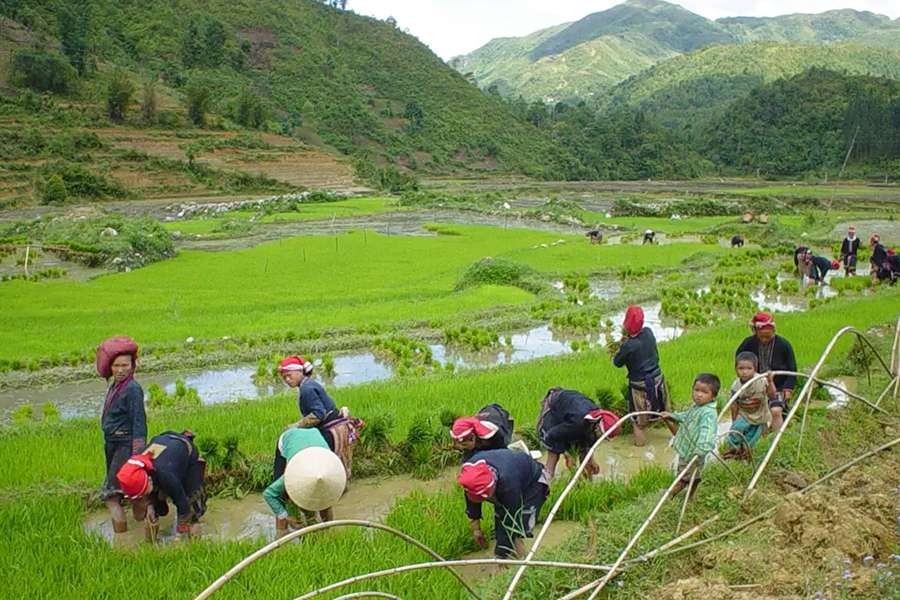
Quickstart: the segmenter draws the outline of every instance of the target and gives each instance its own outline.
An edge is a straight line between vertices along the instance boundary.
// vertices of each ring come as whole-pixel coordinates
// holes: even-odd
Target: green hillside
[[[900,47],[900,21],[891,21],[888,17],[852,10],[837,10],[813,15],[797,14],[768,18],[734,17],[713,21],[672,4],[658,0],[629,0],[607,10],[591,14],[574,23],[558,25],[524,37],[495,40],[467,55],[455,59],[450,63],[461,72],[470,73],[481,87],[495,86],[501,94],[548,101],[596,99],[612,87],[656,64],[678,55],[715,46],[769,42],[793,45],[847,43],[895,50]],[[727,75],[740,78],[743,72],[734,72]],[[858,65],[851,71],[866,73]]]
[[[547,102],[597,97],[633,73],[641,71],[666,58],[677,56],[676,52],[640,33],[623,33],[603,36],[569,49],[557,55],[548,56],[531,63],[528,58],[529,38],[510,38],[498,41],[465,58],[456,59],[450,64],[465,74],[471,72],[477,82],[486,82],[504,96],[521,95],[527,98],[539,98]],[[542,34],[547,35],[552,30],[545,30]]]
[[[741,45],[715,46],[663,62],[620,84],[598,105],[605,110],[624,107],[639,108],[654,116],[662,125],[676,130],[691,129],[761,84],[796,75],[814,67],[862,75],[874,75],[900,80],[900,51],[847,44],[821,45],[787,45],[772,43],[758,43]]]
[[[888,17],[869,12],[846,9],[829,11],[819,14],[793,14],[774,17],[736,17],[717,19],[717,23],[743,41],[775,41],[791,43],[817,43],[859,40],[872,33],[887,30],[897,31],[900,27]]]
[[[66,96],[71,101],[103,109],[108,84],[118,66],[124,69],[136,88],[149,79],[157,81],[160,95],[176,105],[168,116],[181,126],[186,120],[188,99],[204,96],[210,116],[206,126],[231,128],[237,124],[279,132],[322,148],[333,149],[372,165],[394,164],[426,172],[450,172],[463,169],[513,170],[540,176],[561,176],[553,163],[557,150],[551,141],[527,123],[516,119],[497,99],[486,96],[441,61],[425,45],[388,23],[331,8],[311,0],[231,0],[144,2],[133,0],[25,0],[0,3],[2,14],[30,31],[29,42],[9,52],[32,48],[41,56],[64,56],[81,74]],[[137,127],[137,110],[125,115],[125,123]]]
[[[709,45],[735,42],[730,34],[717,26],[714,22],[674,4],[657,0],[629,0],[605,11],[591,14],[572,24],[555,35],[541,42],[529,55],[534,60],[563,52],[578,45],[606,35],[629,32],[642,33],[652,40],[678,51],[685,52]]]
[[[704,144],[706,155],[721,166],[745,173],[757,171],[770,175],[791,175],[807,172],[836,174],[850,149],[850,166],[865,164],[871,174],[896,174],[900,169],[900,81],[863,76],[850,76],[816,68],[800,75],[761,86],[745,97],[736,101],[704,128]]]

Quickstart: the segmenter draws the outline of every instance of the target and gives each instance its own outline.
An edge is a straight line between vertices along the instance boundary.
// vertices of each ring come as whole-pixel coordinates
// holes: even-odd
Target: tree
[[[249,89],[244,89],[237,100],[234,117],[236,121],[244,127],[253,128],[259,128],[265,121],[265,112],[263,104],[260,98]]]
[[[203,50],[201,55],[203,66],[214,67],[222,64],[225,52],[226,34],[224,25],[216,19],[210,18],[206,18],[203,23],[202,30],[202,40]]]
[[[107,110],[109,118],[115,122],[119,122],[123,121],[135,89],[127,74],[122,70],[115,70],[107,85]]]
[[[88,70],[88,41],[91,24],[91,8],[90,3],[66,3],[59,7],[57,14],[59,37],[62,50],[79,75],[85,75]]]
[[[186,91],[188,114],[189,119],[198,127],[203,127],[205,123],[206,114],[209,110],[211,95],[209,89],[201,82],[194,81],[189,84]]]
[[[407,130],[412,133],[418,131],[423,127],[424,117],[424,109],[415,101],[407,103],[403,116],[407,121]]]
[[[158,105],[158,100],[156,90],[157,83],[155,78],[144,81],[142,86],[141,117],[144,123],[151,124],[155,122]]]
[[[62,57],[42,51],[24,49],[16,52],[13,58],[10,73],[10,79],[16,85],[21,85],[38,92],[48,92],[64,94],[72,91],[76,75],[74,68],[69,64]]]
[[[187,68],[191,68],[199,64],[201,59],[202,49],[198,24],[194,19],[189,21],[182,39],[181,50],[181,60],[183,65]]]

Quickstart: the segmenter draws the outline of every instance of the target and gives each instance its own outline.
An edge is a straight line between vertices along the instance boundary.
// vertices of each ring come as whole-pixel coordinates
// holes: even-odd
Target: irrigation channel
[[[589,334],[567,334],[554,331],[548,323],[531,328],[500,335],[501,340],[509,338],[510,344],[478,352],[466,351],[439,343],[429,344],[434,361],[442,366],[448,364],[464,369],[493,367],[572,353],[572,341],[589,342],[604,346],[608,341],[605,333]],[[263,398],[285,392],[286,388],[279,382],[272,380],[260,382],[254,379],[258,366],[255,362],[210,368],[139,374],[139,380],[145,388],[155,382],[169,394],[175,393],[177,379],[183,381],[187,387],[196,389],[202,404],[207,405]],[[63,419],[98,416],[107,385],[101,379],[95,378],[49,386],[14,388],[0,391],[0,420],[5,419],[20,405],[31,404],[36,410],[45,403],[54,403]],[[339,388],[390,379],[396,376],[392,365],[370,351],[334,354],[334,376],[317,375],[328,388]],[[660,343],[678,338],[685,331],[677,323],[660,315],[661,302],[645,305],[645,320]],[[807,310],[806,297],[772,295],[761,289],[751,294],[751,298],[759,307],[780,312],[793,312]],[[600,300],[613,300],[622,293],[622,285],[619,280],[605,279],[590,282],[590,296]],[[830,297],[838,294],[830,287],[818,289],[815,297]],[[624,309],[608,316],[615,325],[624,320]],[[564,283],[556,280],[552,285],[564,295]],[[697,289],[697,293],[709,291],[709,286]]]
[[[309,526],[263,546],[230,569],[199,594],[195,600],[207,600],[254,562],[301,537],[326,528],[350,526],[380,528],[427,552],[436,561],[407,564],[383,571],[377,571],[351,577],[301,595],[298,600],[312,598],[328,592],[334,592],[346,586],[415,570],[435,568],[451,569],[464,565],[474,568],[464,574],[454,572],[460,584],[470,591],[475,599],[479,597],[465,580],[483,572],[484,565],[505,563],[518,568],[508,585],[502,600],[512,600],[527,566],[536,566],[591,570],[597,573],[597,579],[565,595],[562,600],[578,598],[589,594],[588,599],[594,599],[616,575],[653,557],[668,555],[697,547],[734,534],[775,513],[780,502],[727,530],[687,543],[693,537],[712,526],[720,517],[714,516],[682,532],[681,525],[689,506],[685,493],[677,528],[669,541],[638,557],[628,558],[636,544],[670,496],[676,483],[691,467],[696,458],[680,471],[612,564],[542,563],[534,559],[540,548],[547,548],[566,533],[553,518],[581,476],[588,462],[586,458],[570,475],[569,482],[550,510],[523,560],[505,561],[478,558],[447,562],[425,546],[401,532],[373,523],[338,514],[336,522]],[[769,465],[774,454],[793,451],[780,443],[784,432],[796,416],[802,412],[797,452],[803,441],[807,411],[811,404],[814,390],[820,382],[818,375],[837,344],[844,337],[853,337],[872,351],[887,374],[889,383],[877,399],[866,399],[849,390],[843,390],[835,404],[856,400],[881,413],[890,415],[881,402],[892,396],[895,410],[900,386],[900,318],[896,325],[890,358],[880,356],[865,334],[849,326],[837,332],[826,346],[816,364],[806,375],[808,379],[798,394],[780,430],[776,431],[764,457],[753,461],[753,473],[748,482],[741,481],[739,485],[745,488],[744,501],[748,499]],[[796,494],[801,495],[877,454],[900,444],[900,438],[895,438],[860,455],[800,489]],[[722,418],[739,393],[765,374],[761,374],[745,383],[728,401],[719,413],[720,427]],[[617,440],[606,440],[615,426],[597,440],[589,454],[594,454],[601,448],[613,446]],[[358,592],[350,597],[382,594],[378,592]],[[630,416],[624,415],[620,423]]]

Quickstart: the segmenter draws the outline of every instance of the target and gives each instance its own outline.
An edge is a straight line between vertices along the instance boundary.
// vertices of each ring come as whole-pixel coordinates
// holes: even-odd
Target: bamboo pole
[[[398,530],[379,523],[362,520],[336,520],[312,525],[290,533],[285,536],[266,545],[245,558],[229,570],[199,594],[194,600],[206,600],[232,578],[258,559],[288,543],[309,533],[334,527],[342,527],[351,526],[378,529],[392,534],[400,538],[404,541],[422,550],[438,561],[446,562],[441,556],[417,540]],[[477,592],[451,567],[447,566],[448,569],[470,593],[474,598],[479,599]]]
[[[641,415],[651,415],[660,416],[660,413],[652,411],[637,411],[624,415],[594,443],[583,459],[560,496],[554,504],[535,540],[525,558],[526,563],[519,568],[514,575],[504,595],[502,600],[510,600],[515,589],[522,577],[529,561],[533,558],[564,500],[575,486],[586,466],[601,443],[620,428],[622,423],[631,417]]]
[[[648,561],[657,555],[664,552],[674,546],[691,537],[703,529],[720,519],[720,515],[716,515],[695,526],[661,546],[641,556],[625,561],[624,565],[630,565]]]
[[[466,559],[409,564],[384,570],[367,573],[345,579],[328,585],[298,597],[294,600],[307,600],[343,587],[364,581],[413,571],[460,566],[489,565],[525,565],[538,567],[574,569],[593,571],[607,571],[610,567],[602,565],[549,561],[536,561],[514,560],[490,558],[482,559]]]
[[[695,548],[728,536],[745,528],[767,517],[775,512],[779,506],[776,505],[756,516],[723,532],[706,539],[683,546],[670,549],[659,554],[668,555]],[[892,447],[900,443],[900,436],[894,440],[865,453],[841,466],[834,469],[796,493],[803,495],[815,487],[829,480],[869,457]]]
[[[780,441],[790,422],[811,392],[812,387],[810,384],[818,374],[839,339],[848,334],[853,334],[870,346],[881,363],[890,374],[890,369],[885,365],[883,360],[865,336],[853,327],[844,327],[833,336],[820,356],[819,360],[811,371],[807,382],[801,391],[793,407],[785,418],[781,428],[776,432],[774,440],[770,445],[764,458],[755,472],[745,491],[744,500],[749,497],[776,450]],[[801,441],[803,432],[801,431]]]
[[[676,535],[680,532],[681,527],[691,495],[691,491],[693,487],[697,470],[696,468],[691,471],[691,476],[688,487],[679,516],[675,531]]]
[[[373,591],[366,591],[364,592],[359,592],[343,595],[336,598],[333,600],[349,600],[359,598],[371,597],[384,598],[391,600],[402,600],[402,598],[396,595],[383,592]]]
[[[593,590],[588,600],[592,600],[604,588],[606,584],[617,572],[628,553],[649,525],[671,493],[675,486],[694,465],[698,457],[694,456],[689,462],[678,474],[650,513],[630,540],[610,569],[601,579],[594,581],[564,596],[559,600],[570,600],[580,596],[589,591]],[[689,487],[686,493],[690,493]]]

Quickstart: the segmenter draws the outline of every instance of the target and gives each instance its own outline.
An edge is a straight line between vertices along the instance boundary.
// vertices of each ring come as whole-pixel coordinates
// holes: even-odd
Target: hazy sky
[[[591,13],[601,11],[620,3],[622,0],[348,0],[348,8],[357,13],[383,19],[393,15],[400,28],[407,30],[429,46],[440,56],[445,59],[474,50],[495,37],[521,36],[546,27],[578,19]],[[728,16],[773,16],[792,13],[814,13],[841,8],[851,8],[862,11],[866,10],[896,18],[900,17],[900,1],[892,0],[684,0],[677,3],[691,11],[712,19]]]

